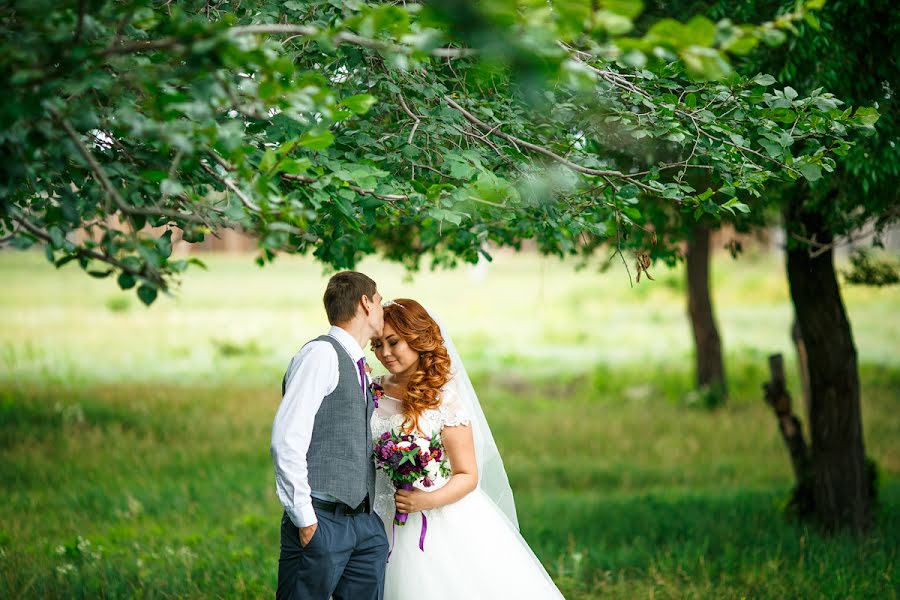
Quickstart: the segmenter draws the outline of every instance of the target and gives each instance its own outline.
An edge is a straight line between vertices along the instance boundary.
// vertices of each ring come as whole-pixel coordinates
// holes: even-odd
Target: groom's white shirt
[[[314,420],[324,398],[335,390],[339,381],[338,356],[333,346],[326,341],[314,341],[307,344],[294,356],[288,370],[290,374],[283,397],[273,423],[271,450],[275,467],[277,494],[292,522],[299,527],[305,527],[318,522],[312,506],[312,494],[327,500],[326,494],[318,494],[311,490],[308,481],[307,454],[312,435]],[[347,352],[354,364],[364,357],[364,352],[357,341],[347,332],[339,327],[333,325],[326,335],[335,339]],[[366,401],[361,392],[361,401]]]

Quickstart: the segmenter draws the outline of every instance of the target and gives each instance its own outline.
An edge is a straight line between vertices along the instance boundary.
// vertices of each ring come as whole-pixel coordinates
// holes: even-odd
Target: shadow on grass
[[[900,541],[900,482],[892,481],[883,487],[876,525],[870,535],[860,540],[848,535],[825,537],[801,524],[785,522],[780,511],[788,490],[670,492],[606,496],[549,491],[540,496],[516,496],[522,531],[557,580],[576,598],[610,597],[733,598],[896,598],[897,559]]]

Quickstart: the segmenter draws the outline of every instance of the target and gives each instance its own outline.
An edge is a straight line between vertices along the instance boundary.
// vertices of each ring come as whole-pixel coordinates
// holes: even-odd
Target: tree
[[[869,226],[876,234],[900,217],[900,194],[895,183],[900,175],[900,150],[894,141],[900,129],[900,108],[895,97],[900,80],[898,35],[900,31],[900,17],[892,3],[884,1],[848,2],[840,0],[828,3],[818,16],[800,27],[797,36],[767,61],[780,78],[802,91],[824,85],[848,102],[877,105],[882,115],[876,134],[863,140],[838,162],[836,176],[786,188],[782,192],[785,229],[788,241],[787,270],[809,385],[809,422],[811,437],[813,518],[828,529],[845,528],[863,532],[871,522],[873,506],[873,471],[867,464],[862,429],[857,357],[851,327],[842,301],[834,265],[833,248],[839,239]],[[871,39],[883,40],[879,53],[871,53]]]
[[[867,465],[862,430],[857,359],[851,328],[842,301],[834,267],[833,250],[843,237],[851,239],[861,231],[878,234],[900,217],[897,181],[900,171],[896,141],[900,119],[896,93],[900,80],[897,43],[900,23],[894,4],[881,0],[857,2],[830,0],[820,12],[807,14],[787,43],[771,51],[749,55],[737,63],[737,68],[751,74],[763,69],[802,93],[823,87],[851,104],[876,106],[881,114],[875,134],[864,138],[838,160],[835,174],[825,178],[814,177],[788,185],[769,185],[767,195],[782,212],[788,248],[787,273],[797,321],[794,328],[808,405],[808,420],[811,434],[812,498],[805,515],[829,529],[842,528],[864,531],[871,520],[874,471]],[[786,4],[777,2],[748,3],[736,9],[732,2],[687,2],[673,7],[669,2],[664,10],[703,10],[713,15],[753,20]],[[881,40],[877,53],[872,51],[872,39]]]

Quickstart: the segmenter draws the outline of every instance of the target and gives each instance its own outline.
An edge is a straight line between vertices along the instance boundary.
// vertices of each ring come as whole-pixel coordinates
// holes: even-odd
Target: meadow
[[[683,272],[659,267],[651,271],[656,279],[631,286],[621,263],[604,272],[538,256],[498,253],[493,263],[410,276],[399,267],[370,259],[359,267],[377,280],[384,297],[415,297],[442,316],[468,365],[509,472],[523,534],[567,598],[897,598],[900,581],[900,323],[897,290],[843,287],[860,357],[867,452],[880,466],[880,504],[875,528],[867,538],[828,537],[784,519],[781,512],[793,482],[788,456],[761,392],[770,352],[784,353],[796,406],[802,405],[790,339],[791,310],[780,255],[750,253],[737,261],[719,255],[713,267],[715,301],[726,352],[731,397],[725,407],[709,411],[692,391],[690,328],[685,317]],[[70,264],[57,272],[40,254],[0,252],[0,557],[0,598],[254,598],[274,595],[280,515],[268,447],[283,369],[301,344],[326,329],[321,297],[328,274],[308,258],[282,258],[261,270],[248,255],[203,255],[209,270],[191,269],[177,290],[148,309],[110,280],[92,279]]]

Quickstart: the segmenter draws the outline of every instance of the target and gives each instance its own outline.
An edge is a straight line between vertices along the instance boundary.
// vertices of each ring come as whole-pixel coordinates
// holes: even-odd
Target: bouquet
[[[431,487],[439,476],[449,477],[450,471],[439,436],[425,437],[391,430],[382,434],[374,443],[374,459],[376,467],[384,471],[397,489],[412,490],[416,482],[425,488]],[[395,512],[394,525],[405,526],[409,514]],[[423,512],[422,517],[423,524],[420,539],[420,549],[424,550],[424,539],[427,528],[427,520]]]

